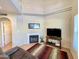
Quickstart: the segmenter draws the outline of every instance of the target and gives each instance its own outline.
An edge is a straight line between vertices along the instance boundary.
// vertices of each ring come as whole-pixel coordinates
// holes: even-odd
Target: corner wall
[[[74,59],[78,59],[78,50],[77,52],[73,46],[74,36],[74,16],[78,15],[78,0],[73,0],[72,3],[72,16],[71,27],[72,31],[71,29],[71,38],[72,40],[70,50],[72,54]]]
[[[61,43],[62,47],[69,48],[70,48],[71,41],[70,34],[71,33],[70,30],[71,32],[70,27],[70,23],[72,19],[71,18],[72,14],[71,16],[71,11],[67,11],[65,12],[64,12],[56,14],[50,15],[46,17],[46,19],[45,23],[46,21],[45,26],[47,28],[60,28],[62,32],[62,42]]]

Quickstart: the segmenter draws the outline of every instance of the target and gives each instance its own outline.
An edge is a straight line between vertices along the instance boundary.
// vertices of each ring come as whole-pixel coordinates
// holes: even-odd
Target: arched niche
[[[0,17],[0,46],[3,47],[4,47],[10,44],[12,47],[12,25],[10,19],[6,17]]]

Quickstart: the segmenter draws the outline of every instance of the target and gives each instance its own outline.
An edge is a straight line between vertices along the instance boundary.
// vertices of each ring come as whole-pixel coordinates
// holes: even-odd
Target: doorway
[[[1,29],[0,27],[1,33],[0,32],[1,36],[1,41],[0,39],[1,43],[1,47],[3,48],[9,45],[9,44],[12,45],[12,33],[11,22],[8,18],[2,17],[4,18],[0,18],[0,23],[1,27],[0,25]]]

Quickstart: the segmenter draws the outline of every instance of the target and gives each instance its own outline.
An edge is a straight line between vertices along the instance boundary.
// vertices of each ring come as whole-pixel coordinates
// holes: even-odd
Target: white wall
[[[47,28],[60,28],[62,32],[62,41],[61,44],[62,42],[62,47],[64,47],[69,48],[70,46],[71,41],[70,36],[70,32],[71,34],[70,30],[71,32],[70,27],[71,15],[71,11],[67,11],[65,12],[64,12],[56,14],[51,15],[46,17],[47,21],[46,19],[45,23],[46,21],[45,26]]]
[[[39,16],[26,16],[28,15],[23,16],[19,15],[15,15],[9,14],[8,16],[4,16],[10,19],[12,26],[12,42],[13,46],[19,46],[25,44],[27,44],[27,39],[28,37],[27,36],[29,32],[30,34],[33,33],[39,33],[40,36],[43,36],[45,32],[44,31],[44,18]],[[28,23],[40,23],[40,29],[35,29],[31,30],[33,29],[28,29]],[[2,15],[1,17],[3,17]],[[1,36],[1,33],[0,35]],[[0,39],[1,40],[1,38]],[[0,41],[0,42],[1,42],[1,41]]]
[[[35,33],[39,34],[40,36],[44,36],[44,32],[45,34],[44,29],[44,25],[45,27],[44,22],[44,18],[43,17],[35,16],[24,16],[24,25],[23,23],[24,27],[24,32],[26,32],[25,35],[26,38],[28,35],[28,34]],[[28,29],[28,23],[40,23],[40,29]]]
[[[28,33],[39,33],[41,37],[43,34],[44,36],[44,18],[39,16],[30,16],[24,15],[26,16],[16,15],[8,15],[7,17],[11,20],[12,24],[12,36],[13,46],[17,46],[15,45],[19,46],[25,44],[27,44],[27,40],[28,38],[27,37]],[[28,23],[40,23],[40,29],[32,29],[34,30],[30,29],[29,31],[28,27]]]
[[[43,17],[35,16],[29,16],[25,15],[27,16],[23,16],[23,19],[18,19],[17,22],[18,28],[17,26],[17,31],[19,36],[17,37],[20,41],[18,42],[22,44],[27,44],[28,42],[27,43],[28,35],[28,34],[35,33],[40,33],[38,34],[43,35],[44,34],[43,30],[44,28],[43,21],[44,23]],[[28,23],[40,23],[40,29],[28,29]]]
[[[11,20],[12,24],[12,34],[13,46],[19,45],[18,46],[20,45],[27,44],[27,42],[28,36],[27,38],[29,32],[30,33],[38,33],[41,35],[39,36],[44,36],[45,39],[46,35],[46,29],[49,28],[61,28],[62,32],[62,46],[65,47],[69,48],[70,46],[71,41],[70,40],[70,25],[71,15],[70,17],[71,13],[72,12],[69,11],[65,12],[57,14],[51,15],[46,17],[36,16],[30,16],[24,15],[26,16],[21,15],[23,16],[19,15],[8,15],[7,17]],[[32,22],[36,23],[40,23],[40,29],[32,29],[34,30],[30,29],[29,31],[28,27],[28,23],[34,23]]]

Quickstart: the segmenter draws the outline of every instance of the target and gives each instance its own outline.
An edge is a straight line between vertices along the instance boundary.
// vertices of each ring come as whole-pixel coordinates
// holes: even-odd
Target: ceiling
[[[74,0],[52,0],[48,1],[50,0],[45,0],[45,7],[46,5],[45,12],[47,13],[56,12],[54,11],[61,10],[67,8],[72,7],[72,1]]]
[[[44,14],[54,12],[61,9],[68,8],[72,6],[72,2],[71,4],[72,0],[0,0],[0,13],[18,13],[22,12],[23,13],[39,14]],[[14,5],[12,1],[16,1],[18,2],[14,2]],[[19,7],[16,6],[19,5]],[[19,12],[17,12],[19,11],[17,10],[21,11]]]
[[[10,0],[0,0],[0,14],[11,13],[17,13],[17,9],[16,8]]]

